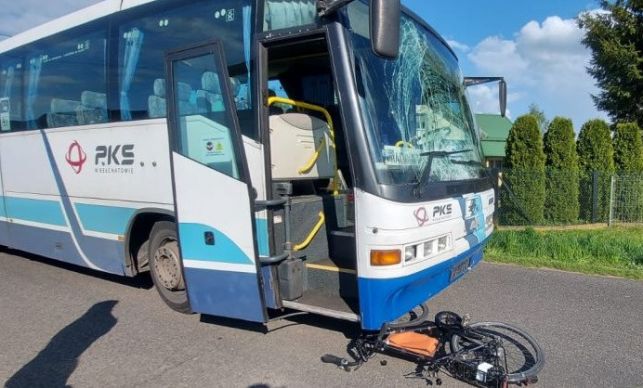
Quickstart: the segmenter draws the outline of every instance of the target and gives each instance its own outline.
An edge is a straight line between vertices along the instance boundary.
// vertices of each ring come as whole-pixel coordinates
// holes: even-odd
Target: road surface
[[[415,369],[411,363],[380,355],[354,373],[347,373],[320,362],[320,356],[326,353],[344,355],[349,338],[357,334],[353,325],[325,318],[310,316],[268,324],[269,333],[262,332],[261,327],[237,322],[175,313],[164,306],[149,282],[106,276],[18,253],[0,251],[0,380],[10,387],[36,386],[115,387],[187,387],[200,386],[219,387],[427,387],[426,381],[404,378]],[[540,342],[546,353],[546,366],[537,386],[548,387],[643,386],[643,282],[483,263],[476,271],[432,301],[430,305],[434,312],[444,309],[471,314],[472,320],[502,320],[522,326]],[[465,386],[444,376],[444,387]],[[386,366],[379,365],[382,358],[388,361]]]

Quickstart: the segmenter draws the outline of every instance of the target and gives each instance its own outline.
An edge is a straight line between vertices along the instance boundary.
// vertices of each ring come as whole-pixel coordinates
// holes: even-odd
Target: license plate
[[[452,268],[451,273],[450,280],[452,281],[459,277],[467,271],[469,267],[469,259],[466,259],[456,265]]]

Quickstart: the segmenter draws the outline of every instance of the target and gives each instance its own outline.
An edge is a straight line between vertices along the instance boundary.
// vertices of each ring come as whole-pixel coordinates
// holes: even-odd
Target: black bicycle
[[[506,387],[510,384],[532,384],[538,381],[538,374],[544,366],[544,355],[542,349],[532,337],[517,327],[501,322],[488,322],[468,323],[469,319],[448,311],[437,313],[433,322],[428,320],[428,308],[423,304],[418,312],[410,314],[410,319],[385,325],[378,334],[366,334],[353,342],[350,347],[353,360],[327,355],[322,357],[323,362],[334,364],[347,371],[353,370],[359,367],[379,352],[402,357],[414,361],[417,365],[416,371],[406,377],[435,380],[436,385],[441,385],[442,381],[438,374],[443,372],[455,378],[479,387]]]

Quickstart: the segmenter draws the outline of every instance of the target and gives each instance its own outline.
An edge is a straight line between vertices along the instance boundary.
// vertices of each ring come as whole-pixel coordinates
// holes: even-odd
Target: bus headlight
[[[407,246],[405,249],[405,262],[408,262],[416,258],[417,254],[417,246],[415,245],[411,245],[413,246]]]
[[[431,240],[424,243],[424,258],[432,256],[434,252],[434,244],[435,240]]]
[[[401,250],[372,250],[370,254],[371,266],[388,266],[395,265],[401,263]]]
[[[487,229],[493,226],[494,223],[493,214],[486,216],[486,227]]]
[[[438,239],[438,252],[442,252],[446,251],[449,247],[449,240],[448,236],[443,236]]]

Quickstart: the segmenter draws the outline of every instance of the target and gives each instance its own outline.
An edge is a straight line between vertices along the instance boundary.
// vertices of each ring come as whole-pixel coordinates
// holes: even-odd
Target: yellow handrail
[[[409,148],[414,148],[412,143],[411,145],[411,143],[401,140],[395,144],[395,147],[400,147],[405,146]]]
[[[325,222],[325,216],[323,212],[319,212],[319,219],[318,221],[304,241],[298,244],[293,247],[294,251],[300,251],[307,248],[315,237]]]
[[[313,156],[307,163],[307,164],[302,167],[298,170],[298,173],[302,175],[310,172],[317,162],[326,143],[325,138],[322,138],[322,139],[318,148],[313,155]]]
[[[331,141],[330,147],[333,147],[335,160],[337,162],[337,158],[335,144],[335,134],[333,120],[328,110],[320,106],[290,99],[274,96],[268,98],[267,103],[269,107],[276,103],[280,103],[300,108],[319,112],[323,114],[329,126],[329,130]],[[298,170],[298,173],[302,175],[310,172],[317,162],[325,145],[325,138],[322,138],[320,145],[308,162]],[[338,172],[336,169],[332,183],[333,185],[333,195],[336,196],[339,194],[338,181]]]

